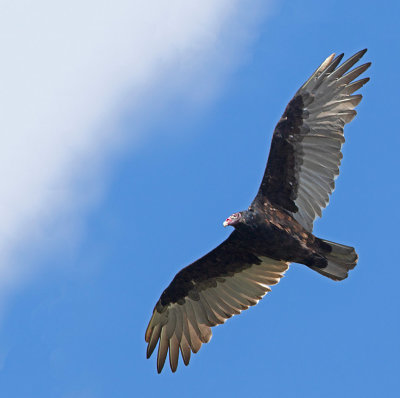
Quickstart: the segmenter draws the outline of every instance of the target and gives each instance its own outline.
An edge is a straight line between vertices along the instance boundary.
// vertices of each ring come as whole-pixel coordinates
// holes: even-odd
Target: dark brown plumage
[[[154,309],[145,337],[147,344],[147,357],[151,356],[158,342],[157,369],[161,373],[168,352],[172,371],[177,370],[179,349],[185,364],[189,363],[191,352],[196,353],[211,337],[211,327],[223,323],[229,318],[255,304],[270,290],[270,286],[277,284],[292,262],[300,263],[333,280],[344,280],[355,266],[358,258],[354,248],[317,238],[312,234],[313,222],[327,204],[334,187],[342,156],[341,148],[344,141],[343,128],[356,114],[355,108],[361,100],[361,95],[352,95],[370,79],[366,78],[354,82],[371,64],[367,63],[349,71],[367,51],[362,50],[339,66],[343,55],[328,57],[300,89],[289,103],[274,132],[266,170],[259,191],[249,209],[232,215],[223,224],[235,227],[231,235],[214,250],[179,272],[162,294]]]

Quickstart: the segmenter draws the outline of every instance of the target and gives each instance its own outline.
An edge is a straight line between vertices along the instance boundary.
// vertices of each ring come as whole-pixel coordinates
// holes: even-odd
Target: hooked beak
[[[226,219],[223,223],[224,228],[225,227],[229,225],[228,221]]]

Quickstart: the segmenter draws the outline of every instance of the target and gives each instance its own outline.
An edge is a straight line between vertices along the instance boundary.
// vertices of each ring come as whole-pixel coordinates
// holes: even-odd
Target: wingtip
[[[150,344],[149,342],[146,352],[146,358],[149,359],[152,355],[157,344]]]
[[[165,359],[167,358],[158,356],[157,359],[157,372],[159,375],[162,371],[164,367],[165,361]]]
[[[360,50],[357,52],[351,57],[350,58],[354,57],[358,57],[361,58],[368,50],[369,49],[365,48],[361,50]]]
[[[320,68],[321,68],[322,71],[324,69],[332,62],[336,55],[336,53],[333,53],[327,57],[325,61],[321,64]]]
[[[145,342],[149,343],[151,335],[152,329],[150,328],[150,324],[146,330],[145,335]]]
[[[368,50],[369,49],[365,48],[361,50],[356,53],[351,57],[350,58],[350,59],[354,59],[358,60],[356,62],[362,58]]]

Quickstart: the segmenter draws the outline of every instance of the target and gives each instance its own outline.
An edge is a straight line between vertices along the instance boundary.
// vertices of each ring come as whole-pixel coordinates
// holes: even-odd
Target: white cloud
[[[140,106],[154,91],[156,82],[162,85],[163,98],[174,95],[188,96],[193,100],[207,100],[217,86],[218,80],[242,55],[262,6],[256,2],[232,0],[212,0],[192,1],[180,0],[138,1],[116,0],[112,2],[95,0],[55,2],[51,0],[3,2],[0,17],[1,80],[0,91],[0,175],[0,287],[3,292],[15,277],[19,279],[33,271],[28,265],[19,264],[16,253],[27,244],[43,245],[54,240],[54,232],[67,229],[73,213],[78,220],[80,212],[96,190],[95,176],[101,175],[100,167],[112,149],[118,146],[123,138],[117,134],[118,117],[127,107],[123,100],[129,98],[129,106]],[[136,139],[144,132],[138,125],[132,134]],[[91,189],[82,189],[82,181],[92,181]],[[214,83],[205,86],[197,83],[202,78]]]

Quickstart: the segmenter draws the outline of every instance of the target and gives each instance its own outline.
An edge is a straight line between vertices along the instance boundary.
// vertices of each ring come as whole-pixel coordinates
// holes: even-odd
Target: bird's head
[[[224,227],[229,226],[235,226],[242,221],[242,212],[238,212],[233,214],[226,219],[223,224]]]

